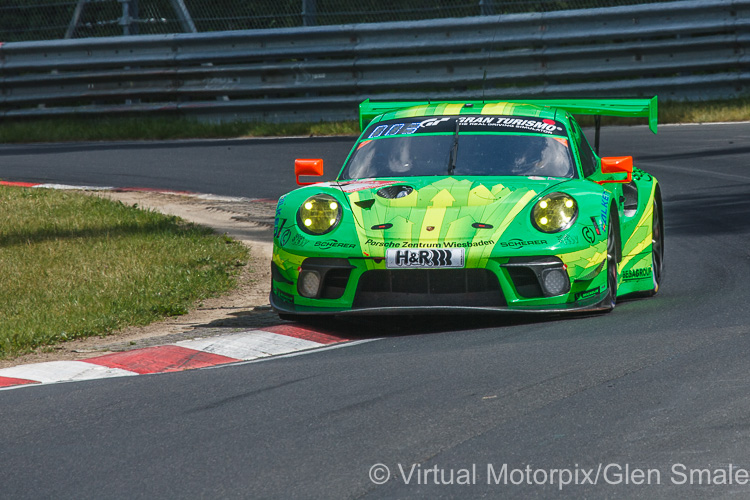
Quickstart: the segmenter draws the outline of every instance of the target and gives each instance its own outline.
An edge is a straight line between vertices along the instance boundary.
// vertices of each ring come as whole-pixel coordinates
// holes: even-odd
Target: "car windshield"
[[[350,157],[340,177],[343,180],[379,177],[429,176],[519,176],[574,177],[575,173],[565,129],[559,122],[537,118],[489,116],[453,116],[379,122],[370,126]]]

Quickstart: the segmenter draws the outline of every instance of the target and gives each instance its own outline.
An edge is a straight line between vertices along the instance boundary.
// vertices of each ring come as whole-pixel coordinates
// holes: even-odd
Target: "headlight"
[[[562,231],[572,226],[576,219],[578,213],[576,200],[567,194],[557,192],[546,195],[536,203],[532,210],[531,219],[534,226],[539,230],[546,233],[553,233]]]
[[[299,209],[297,215],[298,225],[304,232],[314,235],[321,235],[327,233],[337,226],[341,219],[342,210],[338,201],[332,196],[325,194],[317,194],[307,199]]]

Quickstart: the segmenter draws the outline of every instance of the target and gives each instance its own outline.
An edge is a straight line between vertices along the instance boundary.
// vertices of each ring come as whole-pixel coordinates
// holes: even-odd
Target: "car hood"
[[[347,197],[361,237],[374,242],[383,242],[399,240],[425,243],[430,242],[470,241],[479,236],[488,240],[497,240],[520,212],[540,194],[565,181],[558,178],[496,177],[489,178],[433,177],[416,177],[398,180],[380,179],[370,179],[339,183],[339,187]]]

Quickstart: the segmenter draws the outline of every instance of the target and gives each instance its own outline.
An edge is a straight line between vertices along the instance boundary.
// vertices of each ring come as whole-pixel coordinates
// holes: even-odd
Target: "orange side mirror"
[[[300,182],[300,176],[322,176],[324,171],[323,168],[323,159],[295,159],[295,175],[297,184],[301,186],[313,184],[315,182]]]
[[[598,182],[599,184],[610,183],[628,183],[632,181],[633,161],[632,156],[626,156],[622,157],[607,157],[601,158],[601,172],[604,174],[626,174],[626,179],[606,179]]]

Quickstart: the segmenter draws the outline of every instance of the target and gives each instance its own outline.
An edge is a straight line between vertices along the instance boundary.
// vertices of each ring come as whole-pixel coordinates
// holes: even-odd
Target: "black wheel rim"
[[[610,220],[607,237],[607,282],[611,304],[613,307],[616,302],[617,294],[617,266],[616,243],[614,228],[611,220]]]

